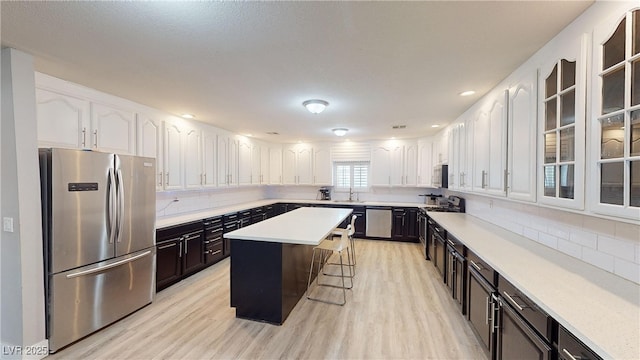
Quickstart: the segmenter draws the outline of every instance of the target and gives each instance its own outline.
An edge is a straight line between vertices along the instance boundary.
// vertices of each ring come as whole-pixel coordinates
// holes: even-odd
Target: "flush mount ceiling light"
[[[181,117],[187,119],[194,119],[195,117],[195,115],[186,113],[184,114],[182,114]]]
[[[345,135],[348,131],[348,129],[344,128],[335,128],[331,130],[335,135],[340,137]]]
[[[437,124],[435,124],[430,126],[433,128],[437,128],[441,125]]]
[[[469,96],[475,94],[475,91],[471,90],[466,91],[462,92],[458,95],[463,96]]]
[[[327,101],[316,99],[312,99],[303,102],[302,105],[307,108],[308,111],[314,114],[318,114],[322,112],[329,104]]]

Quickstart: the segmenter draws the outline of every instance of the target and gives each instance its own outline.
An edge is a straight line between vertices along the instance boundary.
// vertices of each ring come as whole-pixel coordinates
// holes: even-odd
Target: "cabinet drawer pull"
[[[82,147],[85,148],[86,146],[86,128],[83,127],[82,132]]]
[[[175,243],[171,243],[173,244],[170,244],[158,247],[158,250],[160,250],[175,246]]]
[[[508,301],[520,311],[523,311],[524,308],[529,308],[529,306],[525,305],[520,305],[512,298],[514,297],[518,297],[517,295],[513,295],[513,297],[510,295],[505,291],[503,291],[503,294]]]
[[[455,247],[456,244],[452,241],[451,240],[447,240],[448,244],[449,244],[454,247]]]
[[[567,360],[579,360],[582,358],[580,357],[576,357],[571,354],[566,348],[563,348],[562,351],[565,355],[567,355],[569,359]]]
[[[468,260],[471,262],[472,266],[474,266],[478,271],[482,271],[483,269],[483,267],[479,265],[472,260]]]
[[[200,237],[200,235],[194,235],[196,236],[187,237],[183,240],[187,241],[190,241],[196,239]]]
[[[489,323],[489,301],[490,297],[488,296],[486,297],[485,314],[485,324],[488,325]]]
[[[211,253],[211,255],[216,255],[222,252],[222,250],[216,250],[216,251]]]
[[[96,130],[95,129],[93,133],[95,137],[94,147],[97,148],[98,146],[97,147],[98,141],[98,136],[97,132],[99,131]]]

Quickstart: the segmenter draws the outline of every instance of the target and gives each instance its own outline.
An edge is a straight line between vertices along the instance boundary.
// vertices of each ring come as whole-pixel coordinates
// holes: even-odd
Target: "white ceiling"
[[[450,123],[586,9],[593,1],[505,2],[501,1],[435,2],[14,2],[1,1],[1,45],[20,49],[35,56],[36,70],[175,114],[192,113],[200,120],[228,130],[277,142],[304,140],[336,140],[329,130],[336,127],[349,127],[348,139],[413,138],[437,132],[430,125]],[[327,100],[331,104],[323,114],[311,115],[300,104],[311,97]],[[476,96],[460,97],[458,93],[470,89],[476,90]],[[407,125],[405,130],[392,130],[392,125]],[[267,135],[272,130],[281,135]]]

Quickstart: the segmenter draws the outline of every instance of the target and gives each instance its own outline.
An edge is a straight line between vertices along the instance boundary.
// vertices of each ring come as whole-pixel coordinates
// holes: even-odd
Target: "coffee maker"
[[[318,193],[317,200],[331,200],[330,189],[326,188],[322,188],[318,190]]]

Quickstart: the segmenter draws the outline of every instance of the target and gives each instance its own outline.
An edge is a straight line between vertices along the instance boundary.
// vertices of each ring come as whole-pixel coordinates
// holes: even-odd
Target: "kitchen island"
[[[313,248],[324,239],[351,214],[353,209],[304,207],[228,233],[224,237],[231,239],[231,268],[230,272],[231,290],[231,306],[236,308],[236,317],[281,325],[306,291],[309,267]]]

